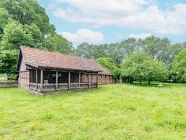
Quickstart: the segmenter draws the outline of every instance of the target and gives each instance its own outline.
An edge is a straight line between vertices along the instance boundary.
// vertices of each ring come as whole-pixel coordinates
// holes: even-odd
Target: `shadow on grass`
[[[157,86],[161,83],[153,83],[149,84],[145,82],[144,82],[140,85],[139,83],[135,82],[134,83],[130,84],[134,86],[147,87],[159,87]]]

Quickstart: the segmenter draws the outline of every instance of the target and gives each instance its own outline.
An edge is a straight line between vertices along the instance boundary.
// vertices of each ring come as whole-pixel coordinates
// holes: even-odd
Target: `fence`
[[[9,80],[5,81],[0,81],[0,88],[5,87],[17,87],[18,86],[18,82],[15,80]]]

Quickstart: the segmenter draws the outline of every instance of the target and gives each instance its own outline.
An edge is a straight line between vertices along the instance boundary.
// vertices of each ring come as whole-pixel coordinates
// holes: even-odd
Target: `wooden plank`
[[[79,88],[81,85],[81,73],[79,73]]]
[[[43,91],[43,69],[41,69],[41,75],[40,79],[41,91]]]
[[[90,74],[88,74],[88,88],[90,88]]]
[[[69,71],[68,76],[68,88],[70,91],[70,83],[71,77],[71,73]]]
[[[58,90],[58,71],[56,71],[56,90]]]
[[[97,74],[97,88],[98,86],[98,72]]]
[[[36,69],[36,89],[37,91],[38,79],[38,69]]]

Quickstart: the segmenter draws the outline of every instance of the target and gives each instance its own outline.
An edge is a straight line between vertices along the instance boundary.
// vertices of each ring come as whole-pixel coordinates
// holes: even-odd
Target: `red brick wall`
[[[115,81],[112,75],[98,75],[98,83],[98,84],[102,85],[100,84],[110,84],[115,83]],[[84,83],[88,83],[88,78],[87,74],[82,74],[81,78],[81,82]],[[90,77],[90,82],[91,82],[91,78],[92,79],[92,81],[94,83],[96,83],[97,81],[97,76],[95,73],[93,76],[92,74],[92,78],[91,77],[91,74]]]
[[[29,71],[25,71],[23,72],[19,72],[19,77],[18,82],[19,86],[26,87],[24,88],[29,88]]]
[[[81,77],[81,83],[88,83],[88,78],[87,74],[82,74]]]

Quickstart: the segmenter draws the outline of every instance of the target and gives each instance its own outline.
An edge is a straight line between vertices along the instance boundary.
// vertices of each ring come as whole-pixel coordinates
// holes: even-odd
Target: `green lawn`
[[[10,140],[15,139],[19,140],[44,139],[50,140],[61,139],[63,140],[68,139],[87,139],[100,140],[107,139],[111,140],[118,139],[128,139],[126,140],[135,139],[143,139],[147,140],[158,139],[166,140],[177,139],[186,139],[186,85],[176,84],[167,84],[163,87],[159,89],[156,85],[148,86],[146,83],[144,86],[120,84],[114,85],[100,86],[98,89],[82,91],[76,91],[66,92],[50,96],[37,96],[29,95],[27,90],[19,88],[0,88],[0,140],[6,139]]]

